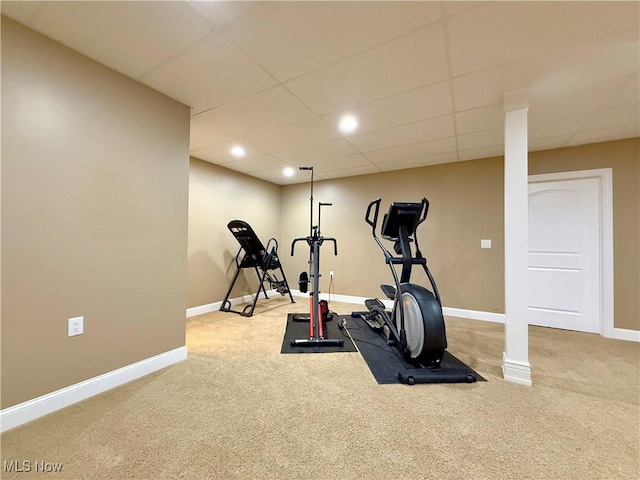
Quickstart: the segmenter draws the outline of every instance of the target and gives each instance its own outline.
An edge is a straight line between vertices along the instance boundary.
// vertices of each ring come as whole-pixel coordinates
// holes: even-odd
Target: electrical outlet
[[[481,248],[485,249],[489,249],[493,246],[492,245],[491,239],[482,239],[481,242]]]
[[[83,315],[78,317],[70,318],[68,320],[68,337],[70,337],[83,334],[83,323],[84,319]]]
[[[333,278],[334,276],[334,271],[330,271],[329,274],[330,274],[330,278]]]

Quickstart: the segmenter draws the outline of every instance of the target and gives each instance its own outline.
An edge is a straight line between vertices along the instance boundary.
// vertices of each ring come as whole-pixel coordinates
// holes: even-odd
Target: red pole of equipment
[[[313,298],[311,295],[309,298],[309,313],[310,311],[309,325],[310,329],[309,338],[313,338],[315,337],[314,333],[314,313],[313,302]]]

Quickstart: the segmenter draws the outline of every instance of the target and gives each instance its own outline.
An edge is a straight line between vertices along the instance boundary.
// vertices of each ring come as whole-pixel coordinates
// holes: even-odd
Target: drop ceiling
[[[336,178],[503,155],[503,93],[521,89],[529,90],[529,146],[531,151],[551,149],[640,136],[640,4],[636,2],[437,2],[433,1],[273,2],[218,1],[114,2],[1,2],[3,14],[178,101],[191,107],[191,156],[281,185],[308,181],[306,171],[287,178],[282,175],[283,168],[314,165],[315,179]],[[338,129],[339,119],[348,112],[360,120],[357,130],[347,135]],[[243,158],[234,158],[229,151],[238,144],[247,151]]]

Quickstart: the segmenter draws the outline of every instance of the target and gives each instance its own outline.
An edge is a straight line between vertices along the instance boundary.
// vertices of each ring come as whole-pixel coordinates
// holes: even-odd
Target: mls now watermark
[[[9,461],[4,459],[3,464],[3,471],[8,473],[15,472],[19,473],[24,472],[31,472],[54,473],[61,472],[63,468],[63,464],[43,461],[34,461],[26,460],[22,461],[14,460]]]

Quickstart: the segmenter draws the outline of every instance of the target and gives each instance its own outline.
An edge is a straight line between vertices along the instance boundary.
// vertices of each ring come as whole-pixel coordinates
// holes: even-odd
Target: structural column
[[[528,91],[518,90],[504,94],[503,101],[505,116],[504,200],[505,254],[505,347],[502,367],[504,380],[525,385],[531,385],[531,369],[528,358],[528,302],[529,298],[528,267],[528,127],[527,120],[529,96]]]

